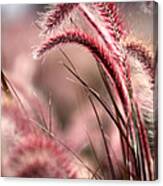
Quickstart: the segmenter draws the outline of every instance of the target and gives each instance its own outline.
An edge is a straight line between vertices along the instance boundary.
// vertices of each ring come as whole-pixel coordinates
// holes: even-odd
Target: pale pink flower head
[[[29,177],[41,177],[62,178],[75,178],[76,174],[75,169],[72,163],[72,161],[66,151],[64,151],[62,147],[57,144],[52,140],[47,137],[38,135],[28,135],[28,136],[21,139],[19,144],[13,148],[4,165],[2,174],[5,176]]]

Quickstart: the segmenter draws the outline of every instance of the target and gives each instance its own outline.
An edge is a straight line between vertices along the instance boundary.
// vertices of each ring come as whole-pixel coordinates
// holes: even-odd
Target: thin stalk
[[[103,159],[100,164],[99,164],[95,170],[94,174],[92,175],[91,179],[93,179],[99,170],[100,169],[101,169],[102,164],[101,166]]]
[[[108,92],[114,107],[116,114],[117,120],[120,124],[120,119],[125,127],[126,127],[125,121],[124,121],[123,117],[118,108],[114,98],[112,94],[111,88],[107,80],[107,76],[106,76],[105,72],[99,64],[98,63],[98,68],[103,81],[107,90],[107,92]],[[125,165],[126,165],[125,156],[126,158],[125,151],[125,143],[123,138],[120,133],[121,146],[122,150],[122,152],[123,160]]]
[[[122,122],[125,128],[126,126],[126,124],[124,123],[126,123],[122,115],[119,110],[119,108],[118,108],[114,98],[112,94],[111,88],[107,80],[107,76],[106,76],[105,72],[99,64],[98,63],[98,68],[103,81],[107,90],[107,92],[108,92],[114,107],[117,113],[118,117]]]
[[[18,103],[22,109],[26,118],[28,118],[28,113],[23,104],[17,93],[17,92],[12,84],[9,80],[7,76],[4,74],[5,75],[5,79],[10,88],[13,93],[13,94],[15,97]],[[12,96],[12,93],[11,94]]]
[[[104,173],[102,168],[101,167],[99,159],[96,152],[95,148],[91,139],[91,138],[87,132],[86,133],[88,137],[89,142],[91,146],[92,151],[93,153],[98,166],[103,176],[104,176]]]
[[[91,97],[92,96],[88,96],[89,99],[95,113],[97,121],[98,121],[98,125],[101,133],[105,148],[106,154],[107,154],[108,162],[108,168],[110,168],[112,176],[113,180],[114,179],[116,178],[113,165],[112,160],[110,154],[110,153],[107,142],[106,137],[105,139],[104,129],[100,119],[97,111],[93,101]]]
[[[41,103],[40,105],[40,101],[36,93],[34,92],[33,94],[35,97],[38,103],[38,107],[40,107],[38,109],[40,110],[38,110],[40,114],[37,113],[37,109],[36,111],[37,115],[41,116],[40,117],[41,123],[48,129],[47,123],[46,122],[45,117],[41,108],[42,108]]]

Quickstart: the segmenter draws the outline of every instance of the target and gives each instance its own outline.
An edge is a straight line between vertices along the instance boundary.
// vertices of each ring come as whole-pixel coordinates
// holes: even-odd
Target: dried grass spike
[[[78,4],[76,3],[61,3],[63,4],[58,4],[53,7],[52,9],[45,13],[43,13],[40,23],[41,28],[43,29],[43,33],[45,33],[45,34],[52,31],[59,25],[61,24],[64,19],[68,16],[69,16],[72,11]]]
[[[96,3],[94,4],[103,22],[104,22],[107,29],[110,34],[114,39],[119,41],[121,38],[121,37],[125,35],[125,31],[124,29],[123,22],[120,18],[119,11],[115,3]]]

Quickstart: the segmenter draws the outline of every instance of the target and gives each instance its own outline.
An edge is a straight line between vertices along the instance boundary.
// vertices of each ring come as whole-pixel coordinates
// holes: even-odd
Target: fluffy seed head
[[[23,138],[17,146],[13,149],[6,162],[3,174],[5,176],[27,177],[35,177],[66,178],[74,178],[76,177],[76,173],[66,152],[58,145],[50,139],[49,138],[44,136],[28,135],[29,136]]]

